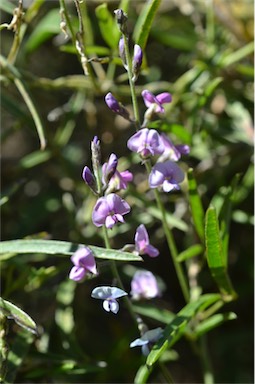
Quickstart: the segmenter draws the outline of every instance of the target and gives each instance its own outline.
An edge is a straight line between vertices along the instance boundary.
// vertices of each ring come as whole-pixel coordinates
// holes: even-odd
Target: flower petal
[[[86,273],[85,269],[81,267],[74,266],[71,270],[69,274],[69,279],[76,281],[79,281],[83,279]]]

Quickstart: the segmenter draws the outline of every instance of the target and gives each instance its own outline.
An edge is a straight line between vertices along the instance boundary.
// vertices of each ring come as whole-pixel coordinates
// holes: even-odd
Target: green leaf
[[[136,43],[137,44],[143,49],[145,48],[150,31],[152,24],[158,8],[161,2],[161,0],[149,0],[144,6],[139,16],[134,29],[133,34],[133,38]]]
[[[5,12],[10,14],[14,14],[13,13],[15,7],[15,4],[14,4],[7,0],[1,0],[0,5],[0,9]]]
[[[247,56],[252,54],[254,51],[254,43],[253,41],[251,42],[237,50],[226,55],[220,60],[219,65],[224,68],[225,68],[241,60]]]
[[[164,331],[163,337],[156,343],[147,358],[146,364],[150,367],[159,359],[166,349],[172,347],[179,339],[183,334],[185,330],[188,323],[196,313],[199,309],[207,307],[221,299],[220,295],[216,294],[207,294],[200,297],[197,301],[189,303],[185,306],[167,326]]]
[[[237,316],[236,314],[232,312],[227,312],[229,313],[224,313],[216,314],[205,320],[197,325],[194,332],[199,337],[213,329],[219,326],[223,323],[230,320],[234,320],[238,317]]]
[[[133,304],[133,308],[135,312],[141,315],[157,321],[159,321],[165,324],[169,323],[175,316],[173,313],[167,310],[162,308],[158,308],[151,304],[147,303],[145,304]]]
[[[36,324],[28,314],[10,302],[1,298],[0,299],[0,310],[7,318],[12,319],[19,325],[24,328],[28,330],[30,332],[37,335],[38,333],[37,327]]]
[[[134,384],[142,384],[146,383],[149,376],[152,370],[146,365],[142,365],[138,370],[134,379]]]
[[[36,49],[44,42],[50,38],[54,35],[60,33],[60,18],[59,9],[53,9],[47,13],[43,19],[37,24],[32,33],[29,37],[26,43],[25,47],[26,51],[30,53],[32,52]]]
[[[215,280],[224,299],[226,301],[232,300],[236,298],[236,294],[232,287],[232,285],[227,272],[227,262],[226,255],[224,255],[222,249],[222,245],[219,230],[219,225],[215,207],[210,206],[206,213],[205,233],[206,251],[207,261],[212,275]]]
[[[188,182],[189,200],[192,216],[195,228],[196,231],[200,238],[203,243],[204,241],[204,211],[200,197],[197,190],[197,184],[193,174],[193,169],[189,169],[188,174]]]
[[[177,260],[178,262],[182,262],[190,258],[197,256],[203,252],[204,248],[203,246],[199,244],[196,244],[189,247],[189,248],[182,252],[178,255]]]
[[[102,36],[105,41],[111,48],[115,49],[118,45],[119,40],[120,36],[120,33],[118,29],[117,24],[111,13],[109,11],[106,3],[103,3],[97,7],[95,11],[99,24],[100,31]]]
[[[0,254],[13,253],[17,254],[24,253],[34,253],[59,254],[71,256],[78,248],[85,246],[85,244],[78,244],[64,241],[54,240],[43,240],[33,239],[29,240],[24,239],[16,240],[0,242]],[[88,245],[94,254],[96,258],[113,260],[122,261],[142,261],[143,259],[139,256],[127,252],[123,252],[118,250],[108,249]]]

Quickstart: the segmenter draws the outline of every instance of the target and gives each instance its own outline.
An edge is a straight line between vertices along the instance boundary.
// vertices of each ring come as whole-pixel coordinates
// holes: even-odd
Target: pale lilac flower
[[[167,92],[161,93],[156,96],[147,90],[143,90],[145,91],[142,91],[142,96],[144,100],[144,102],[147,108],[149,108],[154,105],[155,105],[155,112],[158,113],[164,113],[164,107],[161,105],[168,103],[169,103],[172,101],[172,97],[170,93]]]
[[[190,149],[188,145],[174,145],[167,135],[163,133],[160,136],[163,143],[165,149],[162,155],[159,157],[158,162],[162,162],[167,160],[178,161],[181,157],[181,155],[184,155],[189,154]]]
[[[137,44],[135,44],[134,49],[134,54],[132,64],[132,68],[133,77],[132,79],[134,83],[137,80],[140,70],[142,63],[143,57],[143,53],[141,47]]]
[[[113,193],[112,193],[104,197],[99,198],[93,210],[92,215],[92,220],[94,224],[98,227],[105,225],[107,228],[111,228],[118,222],[124,223],[123,215],[130,212],[130,207],[128,203],[119,196]]]
[[[119,41],[119,55],[122,61],[124,68],[127,70],[126,57],[125,52],[124,39],[122,36]]]
[[[97,274],[96,264],[95,259],[92,252],[89,248],[84,246],[76,251],[71,257],[71,260],[74,265],[69,274],[69,278],[75,281],[79,281],[84,278],[84,277],[88,271],[89,272],[93,274]]]
[[[149,241],[149,238],[148,233],[144,225],[142,224],[137,228],[135,236],[135,243],[136,251],[141,255],[147,254],[151,257],[156,257],[160,254],[159,253],[158,249],[151,245]]]
[[[151,188],[156,188],[162,186],[163,192],[169,192],[175,189],[180,189],[179,185],[184,179],[184,173],[180,167],[175,163],[169,160],[163,163],[156,163],[153,168],[149,176],[149,184]]]
[[[104,185],[107,185],[110,180],[115,173],[117,168],[118,163],[118,159],[116,155],[113,153],[112,153],[109,158],[108,162],[103,164],[102,169],[102,181]]]
[[[163,333],[163,329],[159,327],[158,328],[145,332],[142,336],[142,337],[137,339],[133,341],[130,345],[131,349],[132,347],[141,346],[142,348],[142,353],[146,356],[149,354],[151,345],[156,342],[161,338]]]
[[[108,193],[108,190],[113,191],[118,191],[122,189],[126,189],[129,182],[131,182],[133,179],[133,174],[129,171],[128,170],[120,172],[117,170],[116,169],[115,173],[109,182],[107,191]]]
[[[105,101],[108,107],[114,112],[119,115],[128,120],[130,120],[129,112],[128,111],[122,104],[118,102],[116,98],[109,92],[105,97]]]
[[[160,295],[160,293],[156,278],[155,277],[150,271],[142,270],[136,272],[131,282],[131,290],[130,295],[131,293],[133,300],[137,300],[145,298],[146,299],[150,299],[156,297]]]
[[[132,136],[130,138],[127,143],[128,148],[132,151],[138,153],[143,158],[147,158],[154,155],[158,154],[162,154],[164,151],[164,146],[161,140],[160,136],[157,131],[153,129],[143,128],[136,133]]]
[[[124,296],[128,294],[127,293],[121,289],[120,289],[116,287],[105,286],[101,286],[94,289],[93,290],[91,294],[92,297],[98,299],[104,300],[103,303],[103,308],[108,312],[113,312],[115,315],[119,310],[119,304],[116,299]]]

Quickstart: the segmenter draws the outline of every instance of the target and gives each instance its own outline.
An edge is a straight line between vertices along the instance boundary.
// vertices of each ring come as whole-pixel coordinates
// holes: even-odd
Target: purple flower
[[[166,92],[162,93],[161,93],[156,96],[147,90],[143,90],[145,91],[142,91],[142,96],[144,100],[144,102],[147,108],[151,108],[150,107],[155,105],[155,112],[160,113],[164,113],[164,109],[162,105],[163,104],[169,103],[172,101],[172,97],[171,94]]]
[[[121,289],[120,289],[116,287],[104,286],[99,286],[101,287],[97,287],[92,291],[91,296],[94,298],[104,300],[103,303],[103,308],[108,312],[112,312],[116,315],[119,310],[119,304],[116,299],[124,296],[128,294],[127,293]]]
[[[118,163],[118,159],[116,155],[113,153],[112,153],[109,158],[108,162],[103,164],[102,169],[102,180],[104,185],[107,185],[110,180],[115,173],[117,168]]]
[[[149,299],[153,298],[160,295],[160,294],[156,278],[155,277],[150,271],[141,270],[136,272],[131,282],[131,290],[130,294],[131,294],[133,299],[136,300],[143,299],[141,298]]]
[[[132,347],[141,346],[142,348],[142,353],[146,356],[149,354],[150,350],[150,346],[151,344],[156,342],[157,341],[161,338],[163,333],[163,329],[159,327],[159,328],[154,329],[146,332],[142,335],[142,337],[137,339],[133,341],[130,345],[131,349]]]
[[[111,110],[124,118],[128,120],[130,120],[129,113],[127,109],[120,103],[117,100],[112,94],[112,93],[109,92],[105,97],[105,101],[107,105]]]
[[[164,146],[161,140],[160,136],[157,131],[153,129],[143,128],[136,133],[132,136],[130,138],[127,143],[128,148],[132,151],[138,153],[143,158],[147,158],[154,155],[158,154],[162,154],[164,151]]]
[[[128,203],[117,195],[112,193],[104,197],[99,198],[93,210],[92,215],[92,220],[94,224],[98,227],[104,225],[108,228],[111,228],[118,222],[124,223],[123,215],[130,212],[130,207]]]
[[[124,39],[122,36],[119,41],[119,55],[122,61],[124,67],[127,71],[126,57],[125,52]]]
[[[151,172],[149,176],[149,184],[151,188],[156,188],[162,186],[164,192],[169,192],[175,189],[180,189],[179,185],[184,179],[184,173],[180,167],[175,163],[169,160],[163,163],[156,163]]]
[[[151,257],[156,257],[160,254],[159,253],[158,249],[153,246],[149,243],[149,238],[148,233],[144,225],[142,224],[137,228],[135,236],[135,245],[136,249],[140,256],[141,255],[147,254]]]
[[[122,189],[126,189],[127,187],[128,182],[132,181],[133,179],[133,174],[129,171],[128,170],[120,172],[117,169],[115,173],[113,176],[110,180],[108,186],[107,192],[110,191],[118,191]]]
[[[135,44],[134,49],[134,54],[132,64],[132,68],[133,77],[132,79],[134,83],[137,80],[140,70],[142,64],[143,54],[141,47],[139,45]]]
[[[84,277],[88,271],[89,272],[93,274],[97,274],[96,264],[95,259],[91,250],[87,247],[83,247],[79,249],[71,256],[71,260],[74,265],[69,274],[69,278],[75,281],[79,281],[84,278]]]
[[[165,148],[164,152],[160,157],[157,162],[162,162],[166,160],[178,161],[181,157],[182,154],[186,154],[185,155],[189,153],[190,149],[188,145],[174,145],[167,135],[163,133],[160,136]]]
[[[83,169],[82,173],[82,177],[85,182],[90,188],[94,193],[96,190],[96,181],[94,176],[89,168],[90,167],[85,166]]]

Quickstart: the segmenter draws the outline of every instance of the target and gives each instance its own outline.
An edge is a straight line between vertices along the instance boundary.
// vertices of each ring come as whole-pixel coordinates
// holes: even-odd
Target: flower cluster
[[[143,162],[148,162],[150,171],[148,177],[148,184],[151,189],[158,188],[165,192],[169,192],[180,189],[180,185],[184,180],[184,173],[177,163],[183,155],[189,154],[189,147],[185,145],[175,145],[166,134],[150,128],[150,123],[156,115],[162,115],[165,111],[164,105],[172,102],[172,94],[165,92],[155,95],[148,90],[143,90],[141,95],[147,109],[144,114],[143,123],[127,141],[127,147],[133,152],[137,153]],[[131,211],[130,205],[118,193],[127,189],[128,185],[134,178],[130,170],[118,171],[118,157],[113,152],[109,157],[108,161],[103,164],[101,162],[101,151],[99,139],[95,136],[91,143],[92,161],[92,171],[87,165],[83,168],[82,175],[83,180],[93,193],[98,197],[92,212],[92,222],[97,227],[105,227],[106,230],[111,229],[118,224],[124,223],[124,216]],[[157,280],[151,271],[137,270],[131,281],[130,295],[132,300],[150,300],[161,295]],[[142,65],[143,53],[141,47],[135,43],[131,70],[126,51],[127,46],[126,33],[126,15],[120,10],[116,10],[117,22],[123,35],[119,43],[119,53],[125,69],[132,72],[132,83],[137,80]],[[70,271],[69,278],[75,281],[80,281],[90,274],[97,275],[96,261],[92,252],[88,247],[81,247],[72,255],[71,260],[74,265]],[[121,288],[114,286],[99,286],[93,289],[90,297],[103,300],[103,307],[105,311],[117,314],[119,310],[119,304],[118,299],[123,298],[129,300],[128,293],[123,290],[121,281],[119,280]],[[140,224],[135,231],[134,244],[125,244],[123,250],[142,256],[147,255],[152,258],[159,257],[159,250],[150,243],[149,235],[144,224]],[[140,331],[141,337],[131,343],[129,347],[141,346],[143,354],[148,355],[151,345],[161,337],[163,332],[160,327],[149,331],[143,322]],[[124,105],[114,97],[112,93],[108,92],[105,97],[106,105],[115,113],[132,122],[137,120],[130,117],[130,113]]]

